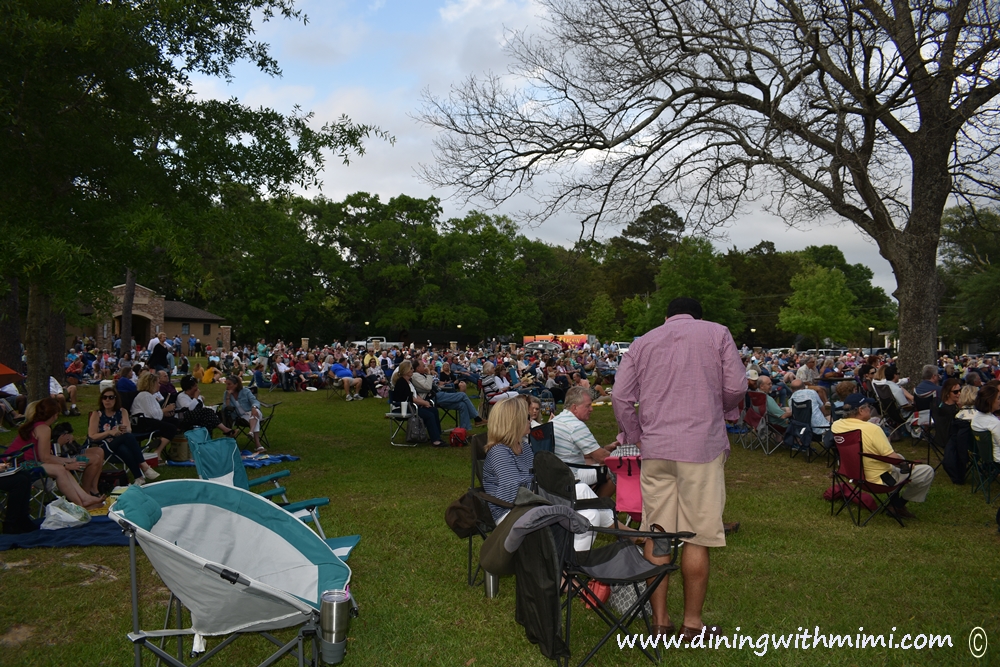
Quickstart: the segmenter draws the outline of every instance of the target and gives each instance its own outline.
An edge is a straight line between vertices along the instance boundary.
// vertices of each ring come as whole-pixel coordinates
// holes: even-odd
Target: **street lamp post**
[[[756,329],[754,328],[750,328],[751,338],[751,349],[752,351],[755,346],[755,335]]]
[[[264,321],[265,327],[265,342],[269,342],[269,335],[268,331],[269,319],[265,319]]]
[[[870,337],[869,344],[870,342],[869,349],[869,355],[873,355],[873,334],[875,327],[869,325],[868,329]]]

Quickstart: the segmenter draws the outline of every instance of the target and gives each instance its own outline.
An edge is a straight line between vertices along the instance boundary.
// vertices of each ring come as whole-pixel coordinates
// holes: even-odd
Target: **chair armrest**
[[[280,496],[286,493],[286,488],[279,486],[262,491],[259,495],[266,498],[270,499],[276,496]]]
[[[304,509],[310,510],[319,507],[325,506],[330,504],[329,498],[316,498],[312,499],[300,501],[283,505],[283,509],[292,513]]]
[[[599,510],[606,509],[615,510],[615,503],[614,499],[608,498],[595,498],[593,499],[584,499],[575,501],[574,504],[573,509],[577,511],[588,509]]]
[[[593,526],[590,530],[598,533],[630,538],[663,539],[678,539],[694,537],[697,533],[688,532],[668,533],[656,531],[635,531]]]
[[[912,466],[921,464],[921,462],[889,456],[884,456],[865,453],[861,453],[862,458],[868,458],[890,464],[891,465],[897,465],[901,463],[905,463]]]
[[[273,482],[274,480],[289,476],[291,475],[291,471],[286,469],[286,470],[279,471],[263,476],[250,479],[248,484],[251,488],[255,486],[269,482]]]

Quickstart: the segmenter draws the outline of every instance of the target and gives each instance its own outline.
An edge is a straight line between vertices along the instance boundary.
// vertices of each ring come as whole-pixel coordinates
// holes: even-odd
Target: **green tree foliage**
[[[0,4],[0,108],[4,120],[0,138],[0,158],[6,169],[0,184],[0,249],[11,270],[27,287],[29,314],[27,332],[30,396],[44,396],[47,367],[43,353],[49,312],[72,310],[80,298],[91,301],[121,279],[120,267],[141,265],[146,255],[154,255],[154,263],[189,268],[197,261],[190,253],[226,187],[235,182],[257,194],[281,192],[292,185],[314,185],[329,150],[346,160],[350,153],[362,151],[362,140],[378,129],[342,120],[316,128],[307,113],[281,114],[267,108],[253,109],[236,101],[200,100],[194,94],[190,79],[197,74],[229,78],[236,63],[244,60],[271,74],[280,73],[265,44],[253,39],[256,18],[300,18],[292,0],[152,0],[145,2],[17,0]],[[214,228],[224,239],[233,230]]]
[[[870,268],[862,264],[849,264],[840,249],[832,244],[823,246],[809,246],[800,253],[804,266],[811,264],[841,271],[845,277],[847,287],[855,297],[854,311],[857,316],[858,328],[852,337],[856,342],[867,339],[867,326],[873,326],[879,330],[896,328],[896,307],[882,288],[871,284],[874,275]]]
[[[583,322],[583,328],[586,333],[597,336],[600,341],[612,341],[619,333],[620,328],[617,321],[616,310],[609,296],[605,292],[600,292],[594,297],[587,315]]]
[[[616,307],[623,308],[626,300],[637,294],[648,295],[656,290],[655,277],[660,265],[680,239],[685,227],[683,219],[671,207],[661,204],[656,204],[638,215],[620,234],[610,239],[604,246],[602,272],[605,278],[608,293]]]
[[[704,319],[720,323],[738,333],[744,327],[744,319],[740,309],[740,293],[732,284],[732,279],[728,269],[719,259],[709,241],[699,238],[685,237],[671,249],[661,265],[656,279],[657,291],[652,295],[645,321],[645,331],[663,324],[669,302],[675,298],[684,296],[698,299],[702,306]]]
[[[800,271],[802,266],[798,252],[778,252],[771,241],[762,241],[744,252],[732,247],[719,259],[729,270],[734,284],[741,292],[741,310],[746,318],[743,331],[733,333],[738,341],[751,341],[750,327],[757,329],[752,337],[755,344],[771,347],[788,346],[793,342],[795,336],[778,328],[778,318],[781,307],[792,291],[791,278]]]
[[[995,209],[974,209],[966,207],[957,207],[947,210],[943,218],[941,257],[943,266],[941,271],[945,289],[939,321],[942,335],[949,341],[964,343],[975,341],[992,350],[1000,344],[1000,213]]]
[[[856,334],[859,324],[854,314],[855,294],[848,288],[846,278],[841,270],[814,265],[793,277],[791,283],[793,293],[779,313],[779,327],[787,332],[804,334],[812,341],[815,347],[823,347],[826,337],[840,343]]]

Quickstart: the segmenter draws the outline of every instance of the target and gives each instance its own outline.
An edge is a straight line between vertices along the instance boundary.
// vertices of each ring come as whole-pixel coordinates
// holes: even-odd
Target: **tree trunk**
[[[18,372],[23,372],[20,330],[21,332],[20,316],[19,281],[15,276],[8,279],[9,285],[9,292],[0,302],[0,363],[1,363]]]
[[[58,312],[51,312],[49,317],[48,336],[48,349],[50,368],[50,375],[61,383],[65,382],[65,363],[67,350],[65,346],[66,342],[66,318],[64,313]]]
[[[49,382],[50,368],[48,331],[51,305],[50,296],[38,285],[33,283],[29,285],[26,327],[26,347],[28,371],[27,380],[27,395],[29,402],[49,397]]]
[[[922,366],[936,361],[937,341],[937,321],[940,290],[936,265],[937,243],[924,243],[904,246],[900,244],[894,248],[890,259],[897,282],[897,287],[893,294],[899,303],[898,328],[899,349],[897,350],[900,376],[911,378],[911,387],[920,381]]]
[[[134,356],[134,350],[131,345],[132,337],[132,313],[134,301],[136,278],[135,273],[131,268],[127,268],[126,273],[126,279],[122,303],[121,328],[121,354],[123,358],[126,351]]]

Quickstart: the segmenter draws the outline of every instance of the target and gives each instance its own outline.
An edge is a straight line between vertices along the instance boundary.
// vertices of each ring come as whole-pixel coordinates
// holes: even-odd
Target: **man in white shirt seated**
[[[797,378],[790,383],[792,393],[790,399],[790,407],[796,402],[810,401],[812,410],[811,417],[811,425],[814,435],[822,435],[830,424],[828,417],[824,411],[825,407],[818,393],[811,389],[806,388],[801,380]]]
[[[912,412],[912,406],[913,396],[899,385],[897,381],[897,370],[895,366],[891,365],[885,367],[884,374],[885,380],[874,380],[873,384],[877,386],[883,386],[889,389],[901,411],[903,417],[908,417]]]
[[[566,393],[564,400],[564,409],[552,419],[555,440],[554,453],[564,462],[577,465],[600,465],[618,446],[617,441],[604,447],[599,445],[585,422],[589,420],[593,408],[589,391],[583,387],[571,387]],[[596,469],[571,468],[578,480],[592,487],[599,497],[609,497],[615,493],[615,483],[603,476],[599,476]]]

